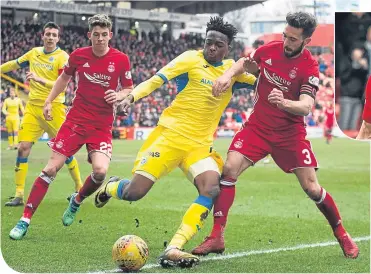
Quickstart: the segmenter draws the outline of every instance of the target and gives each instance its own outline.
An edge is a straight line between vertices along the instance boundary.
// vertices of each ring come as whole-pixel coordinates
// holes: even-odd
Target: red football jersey
[[[365,93],[365,99],[366,97],[363,113],[363,117],[362,115],[363,120],[367,122],[367,123],[371,123],[371,76],[370,76],[367,83]]]
[[[260,47],[250,55],[258,64],[260,68],[260,73],[257,84],[253,110],[246,124],[260,126],[268,129],[281,130],[289,130],[292,134],[292,130],[305,130],[305,123],[303,117],[298,115],[294,115],[286,111],[278,109],[276,105],[269,103],[268,96],[273,88],[280,89],[283,93],[285,99],[298,101],[301,94],[307,94],[315,98],[319,83],[319,74],[318,63],[312,56],[310,52],[306,49],[296,58],[287,58],[284,54],[283,41],[274,41]]]
[[[77,49],[70,55],[69,60],[63,71],[69,75],[75,75],[77,82],[76,94],[73,100],[72,105],[67,115],[66,119],[80,125],[89,125],[97,128],[112,127],[114,116],[114,112],[113,105],[106,102],[104,98],[106,91],[110,89],[118,91],[120,89],[133,85],[130,70],[130,62],[127,55],[111,47],[106,55],[98,57],[93,54],[92,47],[86,47]]]

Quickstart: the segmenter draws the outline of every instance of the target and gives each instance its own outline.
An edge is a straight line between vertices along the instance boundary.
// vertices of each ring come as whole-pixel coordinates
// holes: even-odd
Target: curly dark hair
[[[110,30],[112,29],[112,22],[108,15],[104,14],[97,14],[93,16],[88,18],[89,31],[91,31],[95,26],[99,26],[103,28],[107,28],[106,27]]]
[[[224,22],[223,18],[218,16],[214,17],[211,17],[209,22],[207,23],[206,34],[210,31],[212,30],[217,31],[224,34],[228,37],[228,44],[230,44],[235,37],[238,32],[238,30],[232,25],[227,22]]]
[[[304,12],[297,12],[293,13],[288,13],[286,17],[286,21],[290,27],[301,28],[303,29],[303,36],[306,38],[311,37],[315,30],[317,26],[317,22],[316,18],[312,14]]]

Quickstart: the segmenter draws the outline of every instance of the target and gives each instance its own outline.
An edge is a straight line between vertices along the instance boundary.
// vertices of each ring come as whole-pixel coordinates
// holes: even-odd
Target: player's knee
[[[58,170],[59,169],[55,166],[48,166],[44,168],[42,172],[47,176],[50,178],[55,178],[57,174]]]
[[[232,178],[237,179],[239,175],[239,171],[237,165],[236,165],[230,161],[228,161],[224,164],[223,171],[223,176],[230,178]]]
[[[206,191],[213,200],[217,198],[219,196],[220,190],[219,184],[217,185],[211,185],[206,188]]]
[[[321,196],[321,186],[320,186],[315,178],[308,178],[305,183],[303,187],[304,190],[309,197],[313,200],[318,200]]]
[[[93,175],[91,176],[93,176],[96,183],[101,183],[105,180],[107,171],[107,169],[103,167],[95,167],[93,171]]]
[[[201,174],[195,178],[195,184],[199,192],[199,194],[214,199],[219,195],[220,191],[219,183],[220,181],[220,175],[216,172],[210,171],[202,174]]]
[[[18,146],[18,157],[25,158],[29,156],[32,146],[32,143],[30,142],[20,142]]]

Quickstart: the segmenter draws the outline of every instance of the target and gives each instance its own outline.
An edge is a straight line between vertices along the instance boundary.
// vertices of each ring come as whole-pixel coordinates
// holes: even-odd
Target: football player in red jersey
[[[64,122],[56,137],[48,143],[53,152],[46,166],[35,180],[21,219],[11,231],[9,237],[18,240],[22,239],[26,233],[31,219],[45,195],[49,186],[55,178],[67,158],[75,154],[82,146],[86,145],[89,161],[92,165],[92,173],[87,177],[83,186],[79,191],[71,196],[69,206],[63,215],[62,221],[65,226],[71,225],[82,201],[97,190],[104,181],[110,162],[112,150],[112,125],[114,118],[114,109],[117,103],[124,99],[133,89],[133,85],[130,72],[130,64],[128,56],[117,50],[109,47],[109,41],[112,37],[112,22],[108,16],[99,14],[89,18],[89,29],[88,36],[93,46],[76,49],[70,56],[68,63],[54,85],[52,90],[45,102],[44,109],[45,120],[52,120],[52,102],[66,87],[72,76],[76,77],[78,81],[75,98]]]
[[[362,118],[363,120],[361,128],[356,138],[357,139],[371,139],[371,76],[370,76],[367,83],[365,91],[365,99],[366,97]]]
[[[294,173],[303,189],[327,219],[346,257],[356,258],[359,252],[358,248],[345,229],[336,205],[330,194],[325,189],[319,185],[315,171],[318,167],[317,161],[312,150],[310,142],[306,138],[306,132],[304,118],[312,109],[319,82],[318,64],[305,47],[310,41],[317,24],[315,19],[312,15],[302,12],[288,14],[286,18],[287,24],[283,33],[283,41],[275,41],[262,46],[252,53],[250,58],[242,58],[230,69],[214,83],[213,92],[215,96],[220,95],[230,84],[231,78],[242,73],[247,69],[251,73],[251,68],[260,69],[254,108],[248,120],[234,138],[230,146],[220,183],[221,192],[214,205],[214,225],[210,236],[199,246],[192,251],[193,254],[204,255],[223,252],[225,248],[224,241],[224,229],[226,225],[228,212],[234,200],[236,181],[243,171],[270,154],[278,166],[286,173]]]
[[[326,139],[326,143],[329,145],[332,139],[332,130],[334,125],[335,117],[333,101],[333,97],[331,101],[330,100],[327,107],[326,105],[326,108],[324,112],[326,118],[324,125],[324,134]]]

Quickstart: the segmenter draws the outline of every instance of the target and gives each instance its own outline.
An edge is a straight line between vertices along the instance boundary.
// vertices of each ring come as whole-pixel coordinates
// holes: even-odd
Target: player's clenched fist
[[[214,97],[216,97],[220,96],[220,94],[224,92],[230,87],[231,83],[231,77],[230,77],[227,75],[223,75],[217,79],[213,84],[212,89],[212,93]]]
[[[119,101],[120,101],[119,95],[120,94],[115,91],[115,90],[110,89],[106,91],[105,94],[104,98],[107,103],[109,104],[113,104]]]
[[[43,113],[44,117],[47,121],[51,121],[53,120],[52,113],[52,103],[50,102],[45,102],[45,104],[43,108]]]
[[[283,108],[285,103],[285,99],[281,90],[275,88],[274,87],[268,96],[268,101],[272,104],[277,105],[277,107],[281,109]]]

